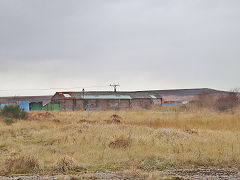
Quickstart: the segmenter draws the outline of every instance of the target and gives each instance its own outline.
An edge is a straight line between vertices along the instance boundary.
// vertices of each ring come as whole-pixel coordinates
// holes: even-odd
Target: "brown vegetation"
[[[130,111],[104,111],[87,112],[83,111],[73,112],[32,112],[28,114],[28,120],[18,120],[11,125],[7,125],[0,119],[0,174],[23,173],[34,173],[39,172],[43,173],[56,172],[75,172],[84,171],[129,169],[156,170],[189,167],[231,167],[240,168],[240,116],[239,109],[235,108],[234,113],[220,113],[209,110],[200,110],[191,105],[183,106],[170,107],[152,110]]]

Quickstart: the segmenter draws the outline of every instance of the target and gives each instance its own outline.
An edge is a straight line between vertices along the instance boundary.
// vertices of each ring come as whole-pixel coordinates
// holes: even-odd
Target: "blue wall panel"
[[[21,109],[24,109],[27,113],[29,110],[29,103],[26,101],[22,101],[17,103]]]

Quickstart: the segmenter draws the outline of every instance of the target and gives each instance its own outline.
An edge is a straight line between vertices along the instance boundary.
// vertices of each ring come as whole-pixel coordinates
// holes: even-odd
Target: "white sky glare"
[[[78,89],[68,89],[72,90],[80,90],[83,86],[87,90],[112,90],[108,85],[113,82],[120,82],[120,90],[173,89],[178,88],[200,88],[205,87],[226,90],[240,86],[240,22],[240,0],[234,0],[42,0],[38,1],[28,0],[0,0],[0,96],[17,95],[32,95],[53,94],[57,89],[45,90],[25,90],[29,89],[40,89],[78,87]]]

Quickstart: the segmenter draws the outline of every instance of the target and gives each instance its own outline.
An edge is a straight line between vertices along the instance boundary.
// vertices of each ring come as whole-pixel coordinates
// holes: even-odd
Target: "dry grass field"
[[[238,110],[233,114],[229,113],[220,113],[203,110],[200,111],[187,109],[181,108],[168,108],[148,110],[130,111],[101,111],[57,112],[29,112],[27,120],[18,120],[10,125],[6,125],[2,119],[0,122],[0,175],[16,174],[55,173],[73,173],[87,171],[108,171],[124,170],[128,169],[145,171],[171,169],[200,167],[235,168],[240,168],[240,114]]]

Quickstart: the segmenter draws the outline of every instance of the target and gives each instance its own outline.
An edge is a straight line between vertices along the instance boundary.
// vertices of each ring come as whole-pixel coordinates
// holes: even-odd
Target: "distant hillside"
[[[188,101],[193,99],[196,95],[204,93],[223,93],[227,91],[213,90],[215,89],[203,88],[199,88],[197,89],[181,89],[163,90],[155,90],[155,92],[159,93],[164,99],[165,100],[185,101]]]
[[[205,88],[201,88],[197,89],[180,89],[164,90],[157,90],[155,91],[162,95],[171,95],[186,96],[193,96],[203,93],[218,93],[225,92],[227,91],[213,90],[215,89]]]

